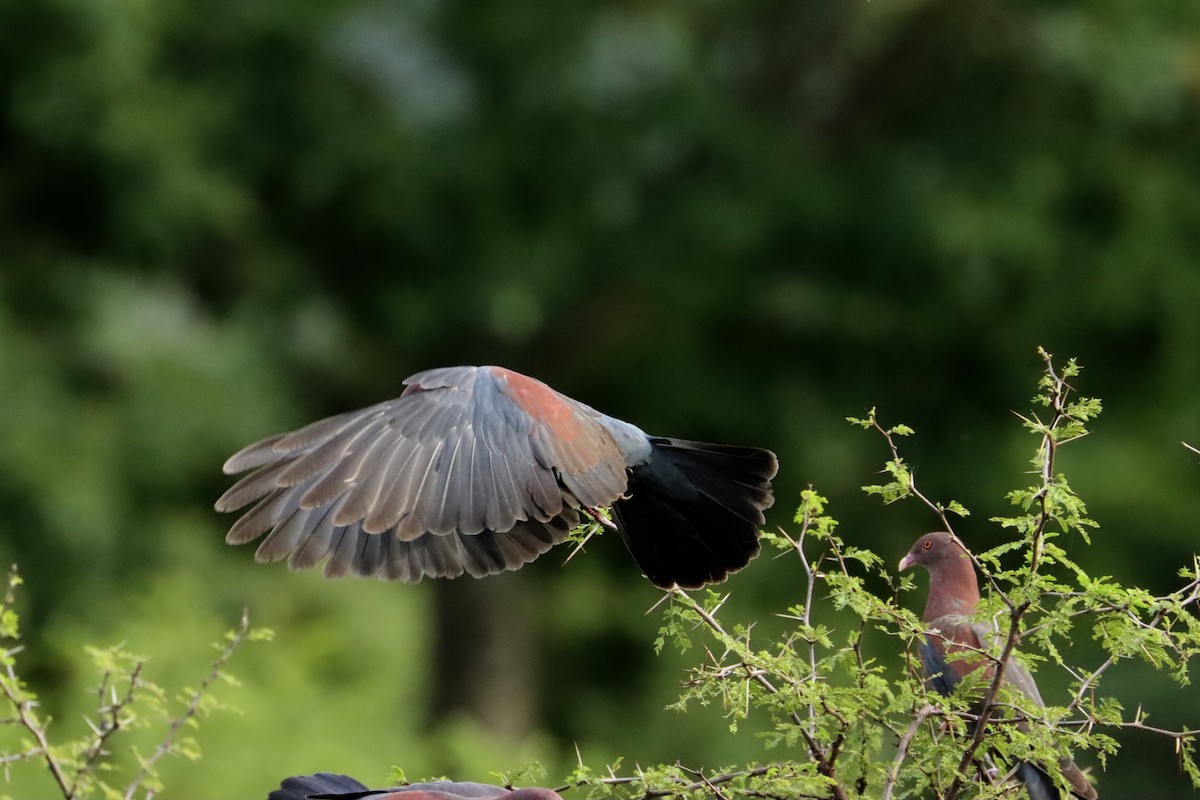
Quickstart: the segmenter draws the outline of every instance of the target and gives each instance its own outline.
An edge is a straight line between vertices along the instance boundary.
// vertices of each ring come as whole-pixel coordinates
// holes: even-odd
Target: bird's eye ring
[[[928,550],[932,547],[932,540],[925,540],[922,545],[923,549]]]

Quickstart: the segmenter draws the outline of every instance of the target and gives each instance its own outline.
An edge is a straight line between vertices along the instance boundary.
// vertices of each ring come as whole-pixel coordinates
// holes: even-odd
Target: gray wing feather
[[[415,470],[415,466],[423,456],[422,451],[424,447],[421,442],[405,439],[397,456],[404,457],[386,478],[392,484],[383,489],[380,498],[373,507],[369,508],[364,518],[364,529],[369,533],[382,533],[395,527],[406,512],[406,502]]]
[[[216,505],[217,509],[224,511],[238,509],[267,495],[279,486],[279,475],[289,467],[289,462],[285,461],[263,467],[241,478],[221,496]]]
[[[226,542],[230,544],[244,544],[253,540],[279,523],[290,504],[294,510],[298,505],[298,497],[293,497],[281,492],[275,492],[264,497],[247,513],[234,524],[226,536]]]
[[[275,561],[288,555],[301,544],[304,534],[303,520],[299,514],[298,499],[294,496],[279,496],[273,500],[260,512],[262,520],[254,525],[254,529],[271,530],[259,546],[255,555],[257,560],[261,562]],[[242,520],[249,519],[250,515]],[[307,516],[307,511],[302,513]]]
[[[1009,683],[1033,701],[1036,705],[1044,707],[1044,703],[1032,674],[1018,659],[1015,655],[1009,659],[1004,671],[1004,680]],[[980,641],[988,648],[995,648],[997,643],[997,630],[987,623],[975,622],[971,625]]]
[[[389,546],[393,538],[387,535],[367,534],[359,534],[360,541],[355,553],[355,558],[351,566],[353,571],[357,574],[365,576],[374,576],[378,574],[382,566],[386,563],[389,551]],[[351,535],[356,532],[354,526],[347,528]]]
[[[563,540],[578,520],[574,504],[607,505],[617,499],[626,486],[622,461],[613,462],[611,436],[589,416],[585,418],[586,441],[557,445],[550,434],[505,392],[503,382],[486,367],[434,370],[411,377],[401,398],[313,423],[290,433],[273,436],[242,449],[224,464],[228,473],[250,470],[216,501],[218,510],[231,511],[253,506],[232,526],[226,538],[231,544],[246,543],[266,534],[255,555],[261,561],[287,560],[297,570],[325,561],[325,574],[332,577],[353,573],[415,582],[423,577],[481,576],[518,568]]]
[[[353,453],[353,448],[358,441],[364,439],[378,428],[380,407],[364,410],[360,418],[351,418],[330,438],[318,443],[310,450],[290,451],[283,455],[291,458],[291,466],[280,475],[279,482],[280,486],[293,486],[311,483],[313,478],[331,471],[349,454]]]
[[[304,529],[306,533],[302,541],[293,551],[288,559],[288,566],[293,569],[305,569],[320,563],[331,551],[334,545],[335,532],[340,533],[337,529],[320,523],[327,517],[327,509],[309,509],[298,513],[297,517],[304,516]]]
[[[350,492],[333,520],[336,525],[346,525],[365,518],[380,502],[389,484],[389,479],[404,453],[408,453],[404,446],[412,444],[401,437],[391,437],[390,441],[381,445],[377,461],[372,468],[364,471],[361,482],[356,491]]]
[[[432,503],[432,497],[436,491],[435,486],[438,480],[437,464],[446,444],[445,440],[439,440],[432,443],[429,455],[414,471],[413,479],[409,484],[409,492],[405,506],[411,510],[401,520],[396,529],[396,536],[401,539],[410,540],[419,536],[427,530],[432,519],[437,512]]]

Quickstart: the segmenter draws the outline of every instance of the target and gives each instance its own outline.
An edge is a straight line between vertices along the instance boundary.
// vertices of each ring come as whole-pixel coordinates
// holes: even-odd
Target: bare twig
[[[931,500],[917,487],[912,468],[907,470],[908,480],[907,490],[927,507],[938,517],[943,530],[953,534],[954,530],[947,517],[944,508]],[[894,463],[902,463],[903,461],[891,430],[885,428],[880,424],[872,413],[869,420],[871,428],[875,430],[882,435],[886,442]]]
[[[40,747],[36,747],[17,753],[8,754],[0,757],[0,766],[4,766],[23,761],[31,760],[42,755],[44,751]]]
[[[1132,721],[1119,723],[1118,727],[1126,729],[1137,730],[1148,732],[1178,740],[1193,738],[1200,738],[1200,729],[1188,729],[1177,731],[1144,724],[1140,720],[1140,709],[1139,712],[1139,718]]]
[[[940,714],[939,710],[931,704],[926,704],[913,717],[910,724],[899,740],[896,754],[886,776],[882,791],[881,800],[891,800],[901,766],[907,757],[909,746],[913,738],[924,721],[931,716]]]

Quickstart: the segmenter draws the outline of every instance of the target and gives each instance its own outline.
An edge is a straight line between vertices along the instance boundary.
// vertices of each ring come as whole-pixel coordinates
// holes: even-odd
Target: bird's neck
[[[965,557],[949,559],[930,570],[930,586],[923,618],[926,622],[950,615],[971,617],[975,612],[980,598],[978,582],[974,568],[969,559]]]

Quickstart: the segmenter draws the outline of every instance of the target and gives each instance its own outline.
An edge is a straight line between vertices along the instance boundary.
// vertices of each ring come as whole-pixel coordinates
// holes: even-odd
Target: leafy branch
[[[667,795],[825,798],[935,796],[940,798],[1009,796],[1019,761],[1054,763],[1064,746],[1099,757],[1101,765],[1118,749],[1112,731],[1135,730],[1172,740],[1184,772],[1200,787],[1194,752],[1200,730],[1150,726],[1141,707],[1129,718],[1117,699],[1105,694],[1101,679],[1125,659],[1139,658],[1186,686],[1190,661],[1200,650],[1200,560],[1181,572],[1185,585],[1162,596],[1087,574],[1057,541],[1066,534],[1085,547],[1098,526],[1057,466],[1059,448],[1087,437],[1089,424],[1102,411],[1099,400],[1076,396],[1073,384],[1081,369],[1073,360],[1058,368],[1049,353],[1039,349],[1043,370],[1031,413],[1017,415],[1037,440],[1031,471],[1035,482],[1006,495],[1016,514],[990,518],[1011,540],[970,555],[988,590],[981,615],[1001,623],[995,642],[967,657],[987,659],[991,668],[972,672],[952,696],[942,697],[925,686],[913,654],[915,643],[932,634],[905,605],[916,581],[891,575],[878,555],[842,539],[822,497],[810,488],[803,493],[794,531],[763,532],[764,543],[796,555],[803,578],[799,602],[779,614],[791,627],[766,645],[752,637],[754,624],[724,622],[729,594],[668,592],[657,647],[672,643],[685,650],[702,640],[704,660],[690,671],[675,709],[684,710],[692,703],[720,703],[735,734],[746,717],[765,714],[771,725],[761,736],[776,757],[759,764],[707,774],[678,765],[638,770],[636,776],[623,776],[615,764],[602,776],[580,765],[572,781],[593,793],[650,799]],[[888,504],[915,497],[952,534],[951,516],[966,518],[969,511],[956,501],[937,502],[922,492],[899,444],[914,432],[905,425],[884,426],[873,408],[865,418],[849,421],[882,437],[887,449],[883,481],[862,488]],[[1068,704],[1041,708],[1006,687],[1002,678],[1019,648],[1025,661],[1054,664],[1073,678]],[[1107,654],[1093,670],[1071,664],[1063,649],[1076,626],[1086,623]],[[881,637],[906,644],[903,669],[873,659]]]
[[[243,609],[238,627],[226,633],[226,640],[201,683],[191,694],[186,706],[182,712],[169,720],[165,734],[149,758],[142,760],[137,772],[129,782],[123,795],[124,800],[132,800],[139,788],[156,774],[156,765],[164,756],[177,752],[176,745],[181,729],[200,715],[211,695],[211,687],[220,678],[231,680],[224,672],[224,666],[249,636],[261,637],[261,632],[251,631],[248,609]],[[152,792],[147,790],[146,797],[152,796]],[[137,668],[140,673],[140,662]]]
[[[193,740],[181,740],[180,733],[218,707],[213,697],[214,684],[219,680],[234,684],[234,679],[224,671],[227,663],[246,641],[269,639],[270,631],[251,628],[247,611],[243,611],[238,627],[228,632],[200,685],[188,693],[182,710],[172,715],[166,711],[164,690],[144,676],[145,658],[127,653],[121,648],[86,648],[101,677],[95,691],[97,702],[94,718],[85,720],[89,731],[78,739],[55,744],[51,738],[52,719],[38,713],[38,699],[17,670],[17,655],[21,652],[19,619],[14,607],[17,587],[22,583],[15,566],[9,572],[3,601],[0,605],[0,641],[14,643],[0,651],[0,691],[11,712],[0,724],[18,728],[32,740],[16,752],[0,753],[0,765],[42,762],[63,800],[81,800],[98,792],[106,798],[151,800],[161,788],[157,770],[160,761],[167,755],[197,756],[198,750]],[[143,758],[131,749],[138,767],[121,788],[100,776],[119,770],[112,744],[124,733],[156,723],[164,724],[166,729],[151,755]]]
[[[1053,412],[1048,422],[1044,422],[1035,414],[1025,417],[1018,414],[1028,429],[1042,436],[1033,460],[1040,482],[1031,492],[1010,492],[1010,501],[1023,504],[1026,509],[1036,502],[1037,511],[1032,515],[1014,518],[994,517],[993,521],[1024,533],[1028,556],[1024,577],[1024,590],[1017,601],[998,591],[1008,609],[1008,624],[1004,644],[995,662],[991,680],[982,701],[981,711],[969,744],[962,752],[958,770],[946,794],[946,800],[952,800],[960,793],[967,770],[984,744],[988,723],[995,712],[1004,677],[1021,636],[1023,619],[1038,599],[1042,587],[1037,579],[1041,564],[1047,525],[1054,521],[1062,521],[1070,528],[1082,531],[1095,523],[1085,518],[1083,504],[1068,487],[1065,478],[1055,473],[1055,463],[1058,447],[1087,435],[1086,423],[1100,413],[1100,401],[1090,399],[1070,400],[1072,388],[1066,379],[1078,376],[1079,368],[1072,359],[1059,375],[1049,352],[1038,348],[1046,370],[1039,383],[1042,392],[1034,401],[1050,408]]]

